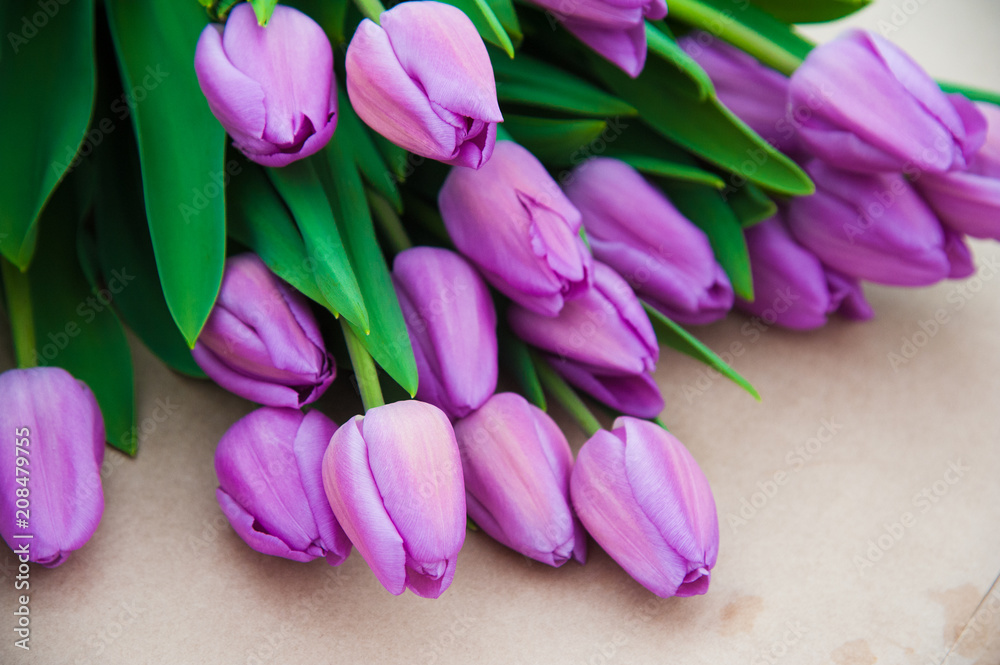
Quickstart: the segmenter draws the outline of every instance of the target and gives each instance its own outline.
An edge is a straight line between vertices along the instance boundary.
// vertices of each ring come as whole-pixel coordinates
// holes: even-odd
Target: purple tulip
[[[989,127],[985,145],[973,157],[966,171],[954,171],[943,174],[924,174],[917,181],[917,188],[945,224],[956,231],[976,237],[1000,240],[1000,107],[991,104],[979,103],[978,108],[987,120]],[[956,107],[963,108],[970,104],[961,95],[951,95]]]
[[[328,143],[336,127],[337,93],[331,46],[322,28],[308,16],[293,8],[277,5],[266,28],[258,25],[253,8],[246,2],[233,7],[224,30],[217,24],[206,25],[198,42],[195,57],[195,68],[200,85],[212,112],[234,140],[234,145],[250,159],[265,166],[280,167],[317,152]]]
[[[571,478],[571,495],[574,508],[590,535],[636,580],[660,597],[700,595],[708,591],[711,570],[717,560],[719,533],[715,503],[707,480],[690,453],[674,436],[655,424],[629,417],[616,419],[613,431],[600,430],[589,439],[580,450]]]
[[[795,127],[796,118],[802,114],[810,112],[808,108],[795,110],[790,114],[786,104],[790,79],[777,71],[763,65],[752,56],[724,42],[710,33],[697,31],[678,39],[678,45],[704,69],[713,82],[718,99],[750,127],[773,146],[786,154],[795,154],[798,150]]]
[[[334,379],[336,368],[325,347],[314,317],[305,298],[274,275],[256,255],[248,253],[228,258],[218,299],[192,352],[197,364],[219,385],[240,396],[267,406],[300,407],[319,398]]]
[[[553,420],[544,412],[514,393],[497,393],[477,411],[456,423],[455,432],[462,458],[468,514],[486,533],[501,543],[531,558],[553,566],[560,566],[572,557],[582,564],[586,559],[586,535],[569,506],[569,481],[572,464],[572,452],[565,437]]]
[[[803,330],[821,327],[826,324],[828,316],[836,312],[851,320],[869,320],[874,314],[864,295],[859,282],[824,266],[817,257],[794,240],[780,216],[776,216],[750,227],[745,233],[751,264],[755,296],[754,301],[738,300],[738,307],[744,311],[762,318],[769,325],[775,324],[786,328]]]
[[[365,123],[394,143],[414,153],[450,164],[478,169],[490,159],[496,139],[496,123],[504,121],[497,101],[494,75],[486,48],[473,23],[460,9],[438,2],[411,2],[401,3],[380,15],[380,26],[369,19],[361,21],[346,54],[347,90],[353,108]]]
[[[303,413],[296,409],[263,407],[238,420],[220,440],[215,455],[215,466],[220,486],[215,493],[221,509],[238,535],[255,551],[303,562],[322,556],[332,565],[340,565],[350,553],[351,542],[336,520],[325,496],[322,480],[322,458],[337,427],[335,423],[318,411]]]
[[[818,159],[805,164],[805,170],[817,185],[817,192],[811,196],[794,198],[788,205],[787,219],[792,235],[826,265],[848,276],[890,285],[915,286],[933,284],[945,278],[966,276],[973,271],[969,252],[959,237],[944,230],[934,214],[903,176],[894,173],[860,174],[836,170]]]
[[[454,432],[446,415],[438,407],[418,401],[410,400],[372,408],[363,416],[357,416],[337,430],[323,459],[323,480],[326,493],[334,513],[356,547],[385,588],[397,596],[408,588],[421,597],[437,598],[446,590],[454,577],[457,555],[465,538],[466,508],[460,457]]]
[[[649,417],[658,416],[664,405],[655,384],[647,375],[654,370],[658,358],[659,346],[649,319],[628,283],[609,266],[594,261],[594,286],[578,299],[568,302],[557,317],[547,317],[515,304],[508,309],[508,321],[514,333],[524,340],[551,355],[553,367],[575,386],[629,414]]]
[[[476,271],[459,254],[443,249],[417,246],[402,252],[395,257],[392,277],[412,342],[419,377],[417,399],[436,405],[452,418],[461,418],[483,405],[496,389],[498,370],[498,357],[495,308],[488,288]]]
[[[100,471],[104,456],[105,430],[101,411],[91,390],[63,369],[55,367],[15,369],[0,374],[0,426],[10,447],[0,454],[0,534],[22,563],[31,561],[50,568],[64,563],[71,552],[82,547],[94,533],[102,517],[104,502]]]
[[[667,5],[665,0],[531,0],[532,3],[545,9],[569,31],[593,50],[634,78],[641,73],[646,59],[647,51],[645,28],[645,19],[659,20],[667,16]]]
[[[790,78],[789,102],[792,109],[810,109],[810,115],[797,125],[800,140],[813,154],[841,169],[865,172],[904,171],[908,173],[931,172],[939,173],[966,167],[970,158],[983,143],[986,122],[976,111],[965,115],[956,110],[932,78],[897,46],[873,33],[853,29],[834,41],[815,48]]]
[[[590,286],[591,256],[579,235],[581,216],[538,160],[525,148],[510,141],[499,141],[492,161],[478,171],[458,168],[452,169],[440,191],[438,201],[444,223],[455,245],[480,271],[489,283],[516,302],[546,316],[558,315],[565,302],[579,296]]]
[[[594,257],[612,267],[630,283],[638,295],[672,319],[683,324],[704,324],[723,318],[732,306],[734,296],[729,280],[716,260],[706,235],[680,213],[660,191],[651,185],[631,166],[615,159],[597,158],[586,162],[573,171],[565,193],[580,211]]]

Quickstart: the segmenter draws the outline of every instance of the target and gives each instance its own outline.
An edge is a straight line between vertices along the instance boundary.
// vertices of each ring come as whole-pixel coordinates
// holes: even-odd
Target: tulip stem
[[[389,202],[379,194],[368,190],[366,193],[370,207],[381,230],[392,247],[395,254],[414,247],[401,220]]]
[[[28,276],[4,258],[0,256],[0,271],[3,279],[16,359],[19,368],[35,367],[34,356],[36,340]]]
[[[669,18],[702,30],[733,45],[751,55],[764,64],[786,75],[791,75],[802,62],[803,58],[789,50],[776,41],[768,38],[735,17],[733,9],[715,7],[719,3],[702,0],[669,0]]]
[[[380,15],[385,11],[385,8],[379,0],[353,0],[356,6],[364,16],[370,19],[377,24],[379,24]]]
[[[357,334],[344,317],[340,317],[341,324],[353,369],[355,373],[364,409],[367,413],[369,409],[385,404],[376,367],[373,359],[359,339]]]
[[[570,385],[552,369],[550,365],[536,353],[532,352],[532,356],[539,379],[546,390],[573,418],[589,438],[601,428],[601,424]]]

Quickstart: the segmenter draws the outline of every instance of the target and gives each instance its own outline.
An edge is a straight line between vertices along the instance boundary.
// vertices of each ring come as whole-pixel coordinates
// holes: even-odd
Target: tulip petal
[[[569,19],[563,22],[567,30],[597,53],[621,69],[632,78],[636,78],[642,71],[646,60],[647,50],[645,23],[641,20],[625,28],[601,26]]]
[[[630,487],[626,467],[626,444],[617,433],[599,430],[581,447],[571,479],[572,501],[577,513],[590,535],[635,579],[658,596],[669,597],[674,595],[687,574],[687,562],[664,541],[657,528],[639,507]]]
[[[360,430],[365,417],[357,416],[340,427],[335,433],[323,459],[323,480],[324,488],[334,514],[344,530],[383,586],[395,595],[400,595],[406,589],[406,569],[407,555],[404,549],[403,539],[387,513],[369,463],[369,448]]]
[[[550,362],[557,372],[575,387],[617,410],[636,417],[651,418],[657,417],[664,410],[664,402],[658,386],[651,376],[645,373],[629,375],[601,375],[592,373],[574,363],[550,358]]]
[[[317,555],[303,551],[293,549],[280,538],[267,531],[247,510],[240,505],[222,489],[218,488],[216,492],[216,497],[222,511],[239,537],[256,551],[272,556],[277,556],[300,562],[307,562],[315,559]]]
[[[293,448],[301,480],[302,488],[318,530],[322,546],[326,551],[326,559],[332,565],[338,565],[344,561],[350,553],[352,544],[333,513],[323,487],[322,470],[322,462],[324,455],[337,428],[336,424],[320,412],[314,410],[305,414],[294,441]]]

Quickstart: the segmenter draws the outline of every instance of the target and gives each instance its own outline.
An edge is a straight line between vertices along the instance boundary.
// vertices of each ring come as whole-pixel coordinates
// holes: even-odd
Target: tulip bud
[[[839,311],[844,317],[853,320],[869,320],[874,314],[864,295],[858,280],[843,275],[823,265],[817,257],[794,240],[779,215],[753,226],[745,231],[751,266],[755,298],[752,302],[739,299],[737,303],[740,309],[763,319],[769,325],[775,324],[786,328],[803,330],[821,327],[826,324],[828,315]]]
[[[581,223],[580,213],[569,201],[539,161],[525,148],[510,141],[502,141],[497,144],[493,159],[479,171],[453,167],[440,191],[438,201],[444,223],[455,245],[480,271],[490,284],[519,304],[545,316],[554,316],[561,310],[565,301],[579,296],[590,284],[591,257],[579,234]]]
[[[795,154],[798,150],[795,128],[796,117],[809,113],[809,109],[794,109],[791,113],[787,108],[789,78],[777,71],[763,65],[752,56],[724,42],[718,37],[706,32],[696,31],[677,40],[678,45],[704,69],[711,79],[719,101],[775,148],[787,154]]]
[[[28,369],[14,369],[0,374],[0,425],[5,437],[13,436],[12,447],[0,454],[0,535],[23,562],[30,561],[54,568],[63,563],[71,552],[82,547],[97,529],[104,507],[100,470],[104,458],[105,428],[99,407],[90,389],[61,368],[41,367]]]
[[[455,433],[461,453],[469,517],[488,534],[501,543],[531,558],[553,566],[560,566],[572,557],[582,564],[586,558],[586,535],[569,507],[569,481],[572,464],[572,452],[565,437],[553,420],[544,412],[514,393],[497,393],[478,410],[455,424]]]
[[[707,592],[712,569],[717,559],[719,535],[715,503],[706,478],[686,448],[666,430],[652,423],[627,417],[616,419],[613,431],[600,430],[589,439],[580,450],[571,478],[571,495],[574,508],[589,533],[633,578],[660,597],[701,595]]]
[[[232,8],[225,28],[212,24],[205,27],[198,42],[195,57],[195,68],[199,83],[212,112],[234,140],[234,145],[251,160],[266,166],[280,167],[317,152],[328,143],[336,126],[337,94],[331,46],[322,28],[308,16],[293,8],[281,5],[276,6],[267,27],[258,25],[253,8],[246,2]]]
[[[817,185],[817,192],[810,196],[793,198],[788,205],[787,222],[794,238],[819,258],[823,263],[848,276],[890,285],[915,286],[933,284],[947,277],[967,276],[972,269],[968,250],[957,236],[943,230],[935,215],[907,181],[899,173],[861,174],[836,170],[818,159],[805,164],[805,170]]]
[[[645,28],[645,19],[658,20],[667,16],[667,5],[665,0],[530,0],[533,4],[548,10],[567,30],[599,54],[634,78],[641,73],[646,59],[647,51]]]
[[[991,104],[979,103],[978,108],[987,119],[989,127],[985,145],[973,156],[967,171],[953,171],[943,174],[923,174],[917,181],[917,188],[945,224],[956,231],[976,237],[1000,240],[1000,107]],[[952,95],[951,99],[959,109],[971,103],[959,95]]]
[[[789,103],[792,109],[807,108],[812,112],[797,125],[800,141],[814,154],[837,168],[863,172],[902,171],[924,171],[938,173],[964,168],[984,140],[985,122],[977,112],[965,115],[956,110],[934,80],[904,52],[887,40],[871,32],[852,30],[835,40],[815,48],[790,78]]]
[[[655,384],[647,375],[654,370],[659,350],[656,337],[649,319],[635,295],[623,278],[605,264],[594,261],[594,285],[578,299],[568,302],[557,317],[545,317],[519,305],[512,305],[508,311],[508,321],[513,332],[527,342],[551,354],[553,367],[572,384],[626,413],[647,417],[657,416],[663,408],[663,401]]]
[[[216,383],[237,395],[268,406],[300,407],[319,398],[335,378],[335,366],[327,353],[315,319],[305,298],[274,275],[256,255],[248,253],[228,258],[217,302],[192,352],[197,363]]]
[[[441,408],[451,418],[463,417],[484,404],[497,388],[498,358],[495,309],[488,288],[476,271],[459,254],[443,249],[417,246],[396,255],[393,267],[393,280],[413,346],[419,377],[417,398]]]
[[[335,518],[325,496],[322,483],[322,457],[337,427],[335,423],[318,411],[302,412],[296,409],[263,407],[236,422],[221,439],[215,452],[215,466],[220,485],[216,493],[221,509],[238,535],[253,549],[262,553],[304,562],[323,555],[331,565],[340,565],[350,553],[351,543]]]
[[[490,159],[496,139],[496,123],[504,121],[497,101],[494,75],[486,48],[473,23],[461,10],[443,3],[410,1],[399,4],[380,15],[380,25],[366,18],[357,28],[346,55],[347,91],[353,108],[366,124],[397,145],[417,154],[454,165],[479,168]]]
[[[363,416],[357,416],[337,430],[323,459],[323,481],[326,493],[334,513],[355,546],[387,590],[397,596],[409,587],[418,596],[436,598],[448,588],[454,576],[457,556],[465,537],[466,509],[460,457],[453,429],[446,415],[438,407],[418,401],[410,400],[372,408]]]
[[[716,260],[706,235],[680,213],[660,191],[651,185],[631,166],[615,159],[597,158],[586,162],[575,169],[566,188],[567,197],[580,210],[594,256],[622,275],[642,298],[673,320],[683,324],[704,324],[723,318],[732,306],[734,296],[729,280]]]

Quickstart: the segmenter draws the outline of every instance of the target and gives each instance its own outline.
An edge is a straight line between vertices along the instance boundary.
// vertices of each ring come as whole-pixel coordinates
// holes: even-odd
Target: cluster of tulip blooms
[[[262,406],[230,427],[215,451],[219,504],[236,532],[254,550],[303,562],[321,557],[338,566],[355,547],[388,591],[436,598],[451,584],[469,518],[492,539],[552,567],[586,559],[587,533],[637,581],[661,597],[704,594],[717,558],[719,535],[715,504],[706,478],[687,449],[656,420],[665,405],[652,375],[660,352],[651,316],[690,326],[716,322],[735,307],[790,329],[817,328],[835,313],[856,321],[873,317],[860,281],[917,286],[970,275],[975,269],[963,235],[1000,238],[1000,109],[945,92],[906,55],[879,36],[857,31],[814,49],[789,78],[708,32],[688,32],[676,44],[708,74],[722,103],[775,148],[797,162],[816,185],[816,193],[780,201],[776,214],[744,229],[756,297],[738,297],[705,232],[682,214],[663,191],[626,161],[602,156],[582,162],[557,182],[539,159],[505,134],[490,56],[472,20],[448,3],[409,1],[360,22],[345,55],[346,91],[353,113],[380,135],[409,152],[453,166],[436,193],[446,246],[405,246],[395,253],[390,274],[419,376],[415,398],[385,404],[373,363],[345,325],[345,336],[367,411],[339,426],[311,405],[333,383],[337,369],[310,302],[251,251],[229,257],[216,303],[191,354],[217,384]],[[333,51],[323,28],[297,9],[278,5],[263,28],[251,4],[239,3],[202,33],[194,58],[199,83],[213,114],[248,160],[279,169],[324,149],[336,130],[339,103]],[[91,391],[59,368],[34,368],[0,374],[0,425],[43,433],[32,443],[37,476],[51,491],[34,493],[33,511],[48,516],[50,533],[35,532],[33,561],[56,566],[94,533],[103,507],[99,475],[105,431]],[[646,21],[665,17],[665,2],[535,1],[584,44],[634,78],[646,61]],[[530,354],[541,383],[575,415],[589,437],[576,456],[550,415],[520,393],[497,392],[501,347],[497,327]],[[12,457],[0,460],[0,528],[7,543],[15,542]],[[610,430],[599,427],[573,389],[609,406],[618,416]]]

